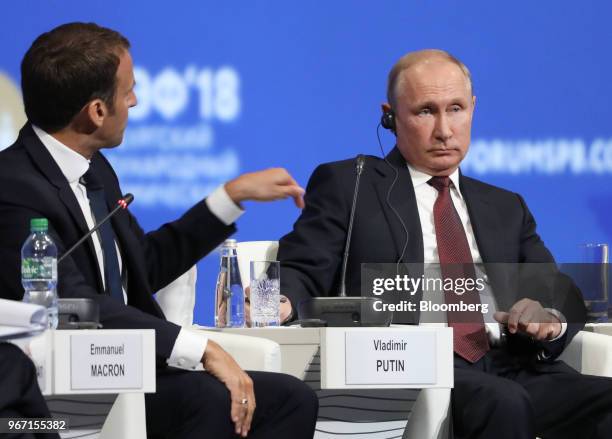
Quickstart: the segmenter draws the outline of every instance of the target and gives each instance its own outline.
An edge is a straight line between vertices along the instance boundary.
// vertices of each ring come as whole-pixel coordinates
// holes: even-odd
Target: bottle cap
[[[47,231],[48,229],[48,220],[45,218],[32,218],[30,222],[30,228],[32,232],[36,232]]]
[[[227,239],[223,242],[223,246],[225,247],[232,248],[236,248],[237,246],[237,240],[235,239]]]

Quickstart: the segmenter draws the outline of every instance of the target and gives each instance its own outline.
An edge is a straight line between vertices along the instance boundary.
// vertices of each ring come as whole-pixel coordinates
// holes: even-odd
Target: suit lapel
[[[504,250],[499,233],[501,229],[500,220],[496,210],[492,208],[482,188],[478,188],[471,179],[464,177],[461,173],[460,178],[460,185],[462,194],[465,199],[470,219],[482,260],[486,263],[504,261]]]
[[[58,189],[58,195],[70,214],[79,230],[83,235],[88,232],[87,224],[77,200],[68,182],[58,166],[52,157],[33,130],[29,123],[21,129],[20,136],[22,143],[34,162],[41,172],[49,181],[53,185]],[[93,256],[95,256],[95,251],[91,240],[87,240],[87,244]]]
[[[372,180],[382,209],[391,231],[398,256],[401,254],[408,238],[408,244],[401,262],[422,262],[424,257],[422,231],[412,181],[404,159],[396,147],[387,156],[388,163],[381,161],[377,164]],[[389,190],[396,176],[397,170],[397,179],[389,195]]]

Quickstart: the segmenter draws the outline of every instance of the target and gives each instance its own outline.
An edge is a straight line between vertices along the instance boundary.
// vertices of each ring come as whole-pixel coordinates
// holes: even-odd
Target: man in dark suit
[[[284,169],[272,169],[241,176],[220,187],[177,220],[149,233],[143,231],[128,210],[120,212],[95,235],[60,264],[58,290],[60,297],[91,297],[100,304],[101,324],[108,329],[150,328],[156,331],[156,352],[158,360],[157,393],[146,395],[147,427],[150,437],[233,437],[237,435],[262,438],[292,436],[312,438],[317,409],[316,396],[302,382],[286,375],[258,372],[245,373],[225,351],[202,333],[182,328],[165,320],[153,294],[174,280],[235,231],[234,221],[242,211],[240,203],[245,200],[272,200],[291,197],[301,206],[303,191]],[[28,122],[13,145],[0,153],[0,258],[3,262],[0,272],[0,290],[3,297],[19,300],[23,295],[19,277],[20,246],[27,236],[29,220],[34,217],[48,218],[52,236],[61,254],[81,237],[114,206],[122,194],[117,177],[100,150],[121,144],[130,106],[136,105],[133,68],[127,39],[115,31],[89,23],[69,23],[36,38],[22,61],[22,89]],[[178,369],[193,369],[201,363],[207,372]]]
[[[8,343],[0,343],[0,389],[0,418],[50,418],[51,416],[38,386],[35,367],[31,360],[15,345]],[[4,432],[3,437],[10,438],[59,438],[58,433],[19,433],[15,432],[7,435]],[[3,427],[7,427],[6,420],[3,420]]]
[[[612,437],[612,379],[581,375],[556,358],[584,323],[584,310],[579,291],[568,278],[555,271],[554,260],[536,232],[535,222],[521,196],[461,175],[459,165],[469,148],[475,99],[468,67],[444,51],[427,50],[404,55],[389,73],[388,102],[383,105],[383,125],[397,135],[397,145],[385,159],[367,157],[361,181],[348,262],[347,294],[361,296],[361,263],[440,263],[442,277],[455,279],[447,270],[461,263],[466,271],[481,263],[505,263],[500,267],[486,266],[491,271],[496,321],[486,323],[479,313],[461,317],[451,311],[445,314],[446,323],[454,328],[455,378],[452,400],[454,435],[460,438],[500,438],[567,437]],[[341,265],[355,184],[355,159],[320,165],[310,179],[305,197],[306,205],[292,232],[280,239],[281,289],[295,307],[310,296],[333,295],[339,291]],[[505,286],[513,281],[517,273],[522,289],[506,297]],[[400,313],[400,322],[419,323],[419,312]],[[552,297],[552,307],[540,302],[537,289],[543,287],[542,297]],[[497,322],[506,326],[508,334],[504,337]],[[470,299],[478,303],[482,298],[477,294]]]

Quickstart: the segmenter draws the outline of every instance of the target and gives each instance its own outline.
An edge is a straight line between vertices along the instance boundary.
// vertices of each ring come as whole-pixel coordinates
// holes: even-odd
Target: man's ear
[[[381,104],[382,113],[385,113],[391,111],[391,105],[389,103],[385,103]]]
[[[88,119],[91,124],[98,128],[101,127],[104,121],[108,114],[108,109],[105,103],[100,99],[95,99],[86,104],[84,111]]]

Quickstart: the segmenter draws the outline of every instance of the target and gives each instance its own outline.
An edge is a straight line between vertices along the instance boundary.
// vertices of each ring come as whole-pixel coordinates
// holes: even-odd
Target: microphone
[[[58,264],[65,258],[69,255],[80,245],[94,233],[106,222],[120,210],[127,209],[128,205],[134,200],[133,194],[129,193],[117,201],[117,206],[91,229],[80,239],[71,247],[60,257],[58,259]]]
[[[356,159],[355,168],[356,178],[350,215],[344,252],[342,265],[341,278],[339,297],[346,297],[346,275],[349,252],[350,244],[355,213],[361,175],[365,165],[365,155],[359,154]]]
[[[356,178],[343,258],[342,265],[340,289],[337,297],[313,297],[301,301],[298,305],[298,314],[299,320],[295,323],[300,323],[304,327],[318,326],[339,327],[352,327],[356,326],[375,327],[389,326],[392,320],[393,313],[387,309],[376,311],[375,304],[381,300],[374,297],[350,297],[346,295],[346,279],[348,258],[353,225],[359,188],[360,178],[365,166],[365,157],[361,154],[356,157],[355,166]]]

